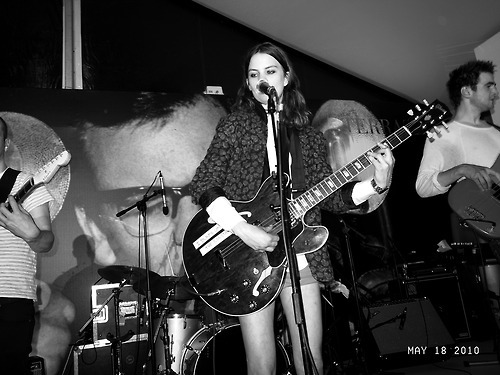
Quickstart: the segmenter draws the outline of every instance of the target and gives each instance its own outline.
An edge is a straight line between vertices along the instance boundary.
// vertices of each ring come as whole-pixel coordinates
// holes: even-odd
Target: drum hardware
[[[123,287],[127,284],[129,280],[125,278],[122,278],[117,288],[113,289],[109,295],[99,308],[92,312],[90,317],[78,331],[79,339],[71,345],[71,349],[68,356],[61,374],[66,374],[71,356],[72,352],[77,350],[78,345],[82,342],[85,342],[85,338],[81,336],[85,334],[87,328],[90,324],[96,318],[113,298],[115,301],[115,324],[117,335],[116,333],[117,340],[110,336],[108,339],[112,344],[111,346],[113,362],[113,374],[121,375],[121,362],[119,357],[121,342],[129,339],[135,334],[131,331],[127,332],[124,336],[120,337],[119,332],[118,310],[119,296]]]
[[[154,375],[180,375],[180,360],[187,341],[203,326],[201,317],[197,316],[190,316],[182,314],[170,314],[174,310],[168,306],[173,299],[174,290],[172,289],[162,295],[166,299],[155,305],[155,310],[153,314],[155,316],[154,325],[154,333],[151,342],[155,352],[156,364]],[[148,353],[146,362],[143,367],[144,372],[146,372],[146,367],[152,355],[151,348]]]
[[[169,304],[171,295],[169,290],[166,297],[166,302],[164,306],[161,310],[161,313],[159,318],[159,322],[156,327],[152,341],[152,347],[156,349],[156,344],[161,330],[163,330],[163,334],[161,338],[163,345],[163,349],[162,354],[165,361],[165,368],[164,370],[160,364],[156,370],[156,374],[166,374],[164,375],[176,374],[171,368],[172,359],[171,356],[170,346],[168,330],[168,324],[165,318],[170,309],[168,306]],[[148,355],[146,363],[148,363],[151,355],[152,355],[152,351],[150,348]],[[159,358],[157,354],[157,362]]]

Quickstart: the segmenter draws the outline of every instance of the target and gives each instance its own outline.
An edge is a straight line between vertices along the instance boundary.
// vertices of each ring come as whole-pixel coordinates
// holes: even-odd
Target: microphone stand
[[[127,208],[117,213],[116,216],[119,217],[123,215],[127,212],[135,208],[140,212],[143,219],[143,232],[145,256],[146,272],[146,301],[147,311],[148,333],[148,352],[150,352],[151,365],[152,373],[154,374],[156,370],[156,355],[153,342],[154,334],[153,330],[152,311],[152,303],[150,281],[150,274],[149,253],[147,223],[147,201],[159,194],[162,194],[162,189],[154,190],[152,194],[148,196],[146,192],[143,198]]]
[[[274,90],[268,94],[268,111],[271,115],[273,134],[276,141],[278,186],[278,190],[280,198],[280,211],[282,223],[282,234],[285,251],[288,262],[292,291],[292,302],[294,309],[295,319],[298,329],[301,346],[304,369],[304,374],[309,375],[317,372],[309,347],[302,297],[300,286],[300,279],[296,256],[291,243],[291,223],[290,214],[288,210],[288,192],[287,181],[284,177],[283,171],[288,164],[288,158],[282,158],[282,145],[286,136],[286,126],[280,126],[278,113],[278,121],[275,116],[276,110],[276,102],[275,104],[276,91]]]

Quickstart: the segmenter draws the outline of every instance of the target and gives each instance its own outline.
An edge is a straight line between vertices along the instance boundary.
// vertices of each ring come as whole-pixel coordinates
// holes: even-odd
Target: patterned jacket
[[[224,195],[231,200],[248,201],[254,197],[262,183],[264,164],[266,159],[267,123],[265,112],[260,113],[260,106],[258,112],[250,109],[241,109],[230,114],[221,120],[217,127],[215,135],[204,159],[199,166],[191,183],[191,194],[196,202],[205,208],[215,199],[219,196]],[[331,168],[326,159],[326,143],[322,133],[309,126],[298,133],[303,157],[304,173],[307,188],[311,187],[332,173]],[[318,225],[321,219],[320,208],[337,213],[343,213],[355,207],[351,197],[353,184],[348,184],[335,192],[318,206],[308,211],[305,217],[305,222],[310,225]],[[328,252],[325,246],[320,249],[306,255],[312,274],[318,281],[328,285],[334,282],[334,276]]]

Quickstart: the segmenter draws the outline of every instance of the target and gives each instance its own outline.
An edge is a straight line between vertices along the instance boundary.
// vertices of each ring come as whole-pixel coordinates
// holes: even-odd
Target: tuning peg
[[[430,131],[426,131],[427,137],[429,138],[430,142],[433,142],[435,140],[434,133]]]
[[[421,111],[421,109],[418,104],[416,105],[415,106],[418,111]]]
[[[436,126],[433,127],[434,131],[438,136],[439,138],[441,135],[441,130]]]
[[[407,113],[408,115],[413,116],[414,114],[412,110],[411,109],[407,111]]]
[[[425,99],[423,99],[423,103],[427,106],[429,106],[429,104],[427,100]]]
[[[442,125],[444,126],[447,131],[449,128],[448,124],[444,121],[442,121]]]

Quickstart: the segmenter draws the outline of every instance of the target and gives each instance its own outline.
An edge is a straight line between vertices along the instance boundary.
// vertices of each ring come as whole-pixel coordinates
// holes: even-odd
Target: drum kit
[[[142,366],[143,373],[154,375],[200,375],[246,373],[246,361],[242,338],[237,319],[213,311],[200,315],[176,311],[172,306],[174,301],[176,306],[190,300],[198,301],[198,297],[185,277],[162,276],[150,271],[149,276],[149,288],[152,301],[152,311],[153,333],[145,360]],[[115,265],[105,267],[98,270],[100,276],[110,282],[122,285],[131,285],[134,291],[145,297],[147,293],[147,270],[138,267]],[[120,341],[130,340],[130,335],[120,336],[118,314],[115,313],[116,339],[108,338],[112,343],[112,354],[115,374],[119,375],[123,374],[120,369]],[[276,339],[278,374],[288,374],[291,362],[281,339]],[[119,294],[115,289],[101,308]],[[117,349],[113,350],[113,342],[117,342]],[[155,369],[151,370],[151,362],[155,362]],[[96,310],[92,315],[97,316],[100,312]],[[155,360],[151,361],[153,349]]]

